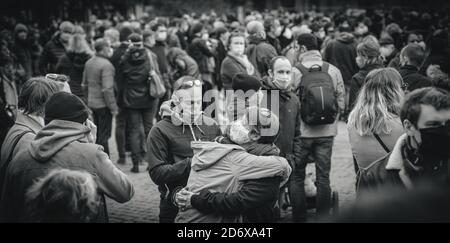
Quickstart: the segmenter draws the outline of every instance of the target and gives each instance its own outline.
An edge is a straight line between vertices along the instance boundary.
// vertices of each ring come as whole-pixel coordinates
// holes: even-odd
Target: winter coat
[[[195,60],[186,53],[186,52],[179,48],[171,48],[168,53],[167,58],[174,72],[173,76],[174,80],[176,80],[184,76],[191,76],[201,81],[201,77],[198,66]]]
[[[207,73],[211,73],[208,62],[208,58],[212,57],[214,56],[212,52],[208,46],[207,45],[206,41],[202,39],[197,37],[198,38],[194,38],[188,48],[188,53],[197,63],[198,64],[200,73],[204,74]]]
[[[56,67],[56,73],[61,74],[67,75],[70,79],[69,83],[71,90],[71,92],[81,98],[84,98],[84,94],[81,86],[83,75],[84,68],[86,63],[91,57],[91,55],[86,53],[77,53],[71,52],[65,54],[60,60]]]
[[[242,183],[245,181],[277,176],[282,177],[283,184],[287,181],[291,172],[291,168],[284,158],[276,156],[258,156],[247,152],[243,147],[233,144],[223,144],[216,142],[192,142],[192,148],[194,151],[194,156],[191,163],[191,171],[187,185],[190,191],[196,193],[206,189],[213,192],[233,193],[239,191]],[[235,214],[203,214],[194,208],[184,211],[180,211],[177,216],[176,222],[183,223],[210,223],[233,222],[239,222],[239,217]],[[259,146],[272,147],[269,145],[256,145]],[[279,183],[277,186],[282,187]]]
[[[328,62],[338,68],[342,75],[343,80],[345,85],[349,87],[352,76],[358,72],[358,67],[355,60],[357,55],[356,50],[356,46],[357,44],[352,34],[346,33],[345,32],[340,34],[336,39],[330,41],[327,46],[324,52],[324,61]]]
[[[134,48],[128,50],[123,57],[122,62],[120,66],[123,84],[123,99],[122,101],[123,107],[131,109],[140,109],[151,108],[155,100],[154,98],[150,96],[149,89],[149,74],[152,69],[149,57],[152,54],[143,47],[139,48],[132,47]],[[156,65],[156,61],[154,58],[154,62]]]
[[[258,39],[249,37],[249,45],[246,50],[246,55],[248,56],[249,60],[256,69],[255,77],[261,78],[267,74],[270,67],[270,62],[272,58],[277,56],[277,52],[274,47],[263,40]]]
[[[40,58],[39,67],[41,74],[44,75],[48,73],[54,73],[56,70],[56,66],[59,61],[66,52],[65,46],[64,46],[60,40],[60,34],[58,33],[51,38],[44,47],[42,54]]]
[[[3,220],[7,222],[26,222],[30,220],[26,206],[26,200],[25,195],[28,189],[36,179],[43,177],[50,171],[57,168],[86,171],[92,175],[97,184],[99,193],[102,197],[106,195],[118,202],[123,203],[128,201],[134,196],[134,187],[128,179],[126,175],[117,168],[111,161],[106,153],[104,153],[101,146],[87,142],[87,136],[90,132],[90,128],[78,123],[60,120],[53,120],[38,133],[27,149],[20,151],[15,159],[8,168],[4,186],[4,190],[1,196],[1,215]],[[106,205],[100,206],[96,221],[101,222],[107,222]]]
[[[0,125],[1,123],[0,130],[0,143],[3,142],[7,134],[8,130],[14,123],[15,116],[17,113],[18,98],[18,94],[15,82],[4,74],[3,70],[0,70]],[[7,113],[7,110],[4,108],[9,107],[8,112],[11,111],[12,115]]]
[[[17,38],[16,38],[14,46],[13,46],[11,51],[13,52],[16,57],[18,62],[24,69],[26,73],[26,80],[27,80],[33,76],[33,66],[32,49],[31,45],[27,42],[27,40],[24,41]]]
[[[228,54],[222,63],[220,72],[222,83],[224,90],[232,90],[232,81],[233,77],[237,74],[242,74],[240,73],[248,74],[246,67],[239,61],[234,57]]]
[[[168,49],[167,44],[164,42],[156,41],[156,42],[155,46],[151,48],[152,52],[157,55],[157,57],[158,65],[161,76],[167,87],[171,87],[171,83],[169,82],[174,82],[174,80],[170,80],[169,78],[170,68],[169,62],[167,57]]]
[[[419,69],[417,67],[410,65],[406,65],[402,67],[401,67],[399,71],[403,79],[404,83],[408,84],[407,85],[407,90],[411,92],[412,91],[416,89],[427,87],[431,86],[431,79],[419,73]]]
[[[91,108],[98,109],[107,107],[112,112],[118,111],[117,105],[114,92],[114,83],[115,69],[108,59],[104,57],[97,54],[86,62],[85,67],[83,74],[82,88],[84,93],[87,98],[88,103],[86,104]]]
[[[375,64],[371,65],[367,65],[361,69],[351,78],[350,85],[349,103],[350,109],[354,107],[359,92],[365,83],[365,79],[368,73],[373,70],[379,68],[383,68],[383,64]]]
[[[162,198],[172,199],[169,194],[185,186],[189,176],[191,159],[193,156],[193,151],[191,147],[191,142],[194,141],[193,134],[197,140],[206,141],[211,141],[218,136],[220,136],[221,132],[215,121],[208,117],[202,115],[197,122],[191,125],[181,124],[179,117],[181,115],[173,111],[174,106],[171,100],[162,103],[160,113],[163,119],[153,126],[147,139],[147,160],[149,163],[149,173],[152,180],[158,187]]]

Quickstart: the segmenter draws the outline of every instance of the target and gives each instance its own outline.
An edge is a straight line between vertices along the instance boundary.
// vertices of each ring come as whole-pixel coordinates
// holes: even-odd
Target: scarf
[[[255,71],[254,66],[251,64],[246,55],[239,56],[235,55],[230,52],[229,51],[228,55],[235,59],[238,63],[245,67],[248,75],[253,75]]]

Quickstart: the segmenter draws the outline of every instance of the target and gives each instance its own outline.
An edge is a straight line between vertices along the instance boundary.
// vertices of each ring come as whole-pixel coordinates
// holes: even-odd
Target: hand
[[[112,116],[115,117],[117,116],[119,112],[117,111],[119,110],[115,110],[111,111]]]
[[[190,191],[189,192],[187,188],[183,188],[183,189],[179,191],[176,195],[176,199],[175,199],[178,206],[182,211],[192,208],[191,202],[191,198],[194,194],[195,195],[199,193],[194,193]]]
[[[89,143],[94,143],[96,142],[97,126],[89,119],[87,119],[85,125],[89,128],[91,129],[90,134],[89,132],[88,139]]]

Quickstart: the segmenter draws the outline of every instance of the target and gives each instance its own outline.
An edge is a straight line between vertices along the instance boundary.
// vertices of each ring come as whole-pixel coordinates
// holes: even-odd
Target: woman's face
[[[240,36],[235,37],[231,38],[229,48],[230,48],[230,52],[236,55],[243,55],[245,50],[245,38]]]

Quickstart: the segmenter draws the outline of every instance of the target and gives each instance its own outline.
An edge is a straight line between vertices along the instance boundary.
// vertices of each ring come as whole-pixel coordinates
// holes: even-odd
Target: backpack
[[[331,76],[328,74],[329,64],[324,61],[322,67],[318,65],[312,65],[309,69],[300,63],[296,66],[302,73],[301,81],[299,85],[299,96],[301,104],[301,109],[300,111],[302,120],[309,125],[325,125],[334,123],[338,114],[338,107],[336,91]]]

